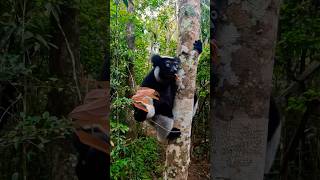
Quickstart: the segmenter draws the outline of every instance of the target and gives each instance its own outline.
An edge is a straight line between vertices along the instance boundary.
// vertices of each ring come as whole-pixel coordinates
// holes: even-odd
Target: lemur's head
[[[153,64],[153,66],[154,68],[159,67],[159,76],[162,78],[175,78],[179,68],[180,68],[180,64],[181,62],[179,58],[175,57],[169,57],[165,56],[153,55],[151,59]]]

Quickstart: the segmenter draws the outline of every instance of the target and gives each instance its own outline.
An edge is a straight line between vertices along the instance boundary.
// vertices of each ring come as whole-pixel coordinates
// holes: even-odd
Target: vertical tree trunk
[[[132,56],[128,56],[128,81],[127,81],[130,88],[126,93],[128,97],[130,97],[134,94],[135,90],[135,79],[134,66],[134,62],[133,64],[134,59]],[[126,40],[128,47],[130,51],[134,52],[135,48],[135,35],[134,30],[135,32],[135,26],[133,21],[129,19],[126,25]],[[136,123],[134,120],[132,111],[129,111],[126,118],[129,125],[129,131],[128,136],[133,138],[137,136],[137,132]],[[133,0],[128,0],[128,5],[127,10],[130,16],[128,17],[134,17],[134,7]]]
[[[269,104],[272,82],[272,77],[273,61],[277,30],[277,21],[279,13],[279,0],[256,0],[254,1],[220,1],[218,10],[220,10],[220,20],[217,26],[216,35],[219,47],[219,56],[220,64],[217,70],[219,81],[213,98],[215,100],[212,113],[213,120],[211,125],[212,139],[211,164],[211,173],[212,179],[223,180],[221,179],[236,180],[262,180],[264,173],[265,155],[266,151],[267,131]]]
[[[199,54],[193,50],[193,43],[199,39],[200,33],[200,0],[178,0],[178,17],[179,39],[178,53],[181,60],[181,65],[186,77],[182,81],[184,88],[179,90],[177,93],[175,101],[174,110],[175,126],[181,130],[181,136],[176,143],[168,145],[166,152],[166,170],[164,175],[165,179],[174,179],[183,180],[188,178],[188,168],[190,161],[191,129],[193,110],[193,105],[197,67]]]
[[[78,88],[78,82],[76,83],[79,79],[78,77],[80,69],[79,30],[77,19],[78,13],[78,9],[71,7],[66,2],[60,6],[59,22],[53,17],[51,17],[51,21],[53,28],[52,32],[53,38],[53,42],[59,49],[52,48],[50,51],[49,68],[50,73],[58,78],[66,83],[74,88],[70,89],[71,88],[66,85],[62,91],[58,91],[58,89],[52,89],[48,96],[48,108],[51,114],[58,116],[67,115],[78,102],[79,101]],[[76,80],[74,75],[74,71],[76,71]],[[71,50],[72,56],[71,55],[69,50]],[[67,49],[69,45],[70,49]],[[64,37],[63,32],[65,35]],[[73,60],[72,55],[74,58]]]
[[[129,50],[134,51],[135,49],[135,38],[134,29],[135,31],[134,22],[131,20],[130,19],[127,23],[126,28],[127,34],[126,38],[128,47]],[[128,79],[129,87],[131,87],[132,90],[131,91],[129,94],[130,98],[133,93],[135,85],[134,78],[134,69],[133,58],[131,55],[128,59],[128,67],[129,75]],[[128,0],[128,13],[132,16],[130,17],[134,17],[134,5],[132,1],[133,0]]]

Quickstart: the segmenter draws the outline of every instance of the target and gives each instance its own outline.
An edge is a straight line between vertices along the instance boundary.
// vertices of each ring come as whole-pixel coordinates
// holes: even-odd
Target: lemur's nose
[[[177,71],[177,68],[173,67],[171,69],[172,73],[173,72]]]

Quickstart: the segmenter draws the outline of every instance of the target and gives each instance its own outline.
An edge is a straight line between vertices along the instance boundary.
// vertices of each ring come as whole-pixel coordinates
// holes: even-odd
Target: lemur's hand
[[[203,53],[202,52],[202,44],[201,40],[196,40],[198,41],[194,41],[196,42],[192,45],[194,45],[194,50],[198,51],[199,54]]]

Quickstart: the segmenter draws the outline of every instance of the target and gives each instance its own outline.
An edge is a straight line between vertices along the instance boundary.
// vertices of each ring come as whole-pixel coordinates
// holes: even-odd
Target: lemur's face
[[[162,70],[159,72],[166,76],[169,77],[175,77],[176,73],[177,73],[180,66],[180,62],[179,58],[172,58],[165,57],[161,59],[163,60],[162,61],[161,65],[162,64],[160,68]]]

